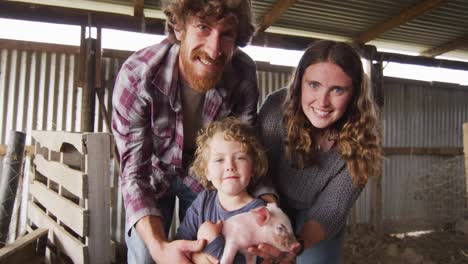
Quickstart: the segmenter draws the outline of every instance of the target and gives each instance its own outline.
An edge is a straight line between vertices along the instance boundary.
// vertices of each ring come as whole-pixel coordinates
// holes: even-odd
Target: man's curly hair
[[[219,132],[224,133],[224,140],[239,142],[242,150],[250,156],[253,170],[253,177],[252,177],[248,187],[249,189],[253,188],[260,178],[266,175],[268,168],[268,163],[265,151],[261,144],[259,142],[253,130],[253,128],[246,124],[242,123],[239,119],[233,117],[229,117],[220,121],[216,121],[211,124],[200,132],[197,138],[197,148],[195,154],[195,159],[190,169],[190,174],[195,175],[201,184],[208,189],[214,189],[214,188],[207,178],[207,164],[210,157],[211,141],[214,135]]]
[[[354,48],[346,43],[327,40],[321,40],[313,43],[306,49],[296,69],[292,80],[288,88],[288,93],[284,103],[284,109],[283,122],[286,129],[285,148],[286,159],[291,160],[296,167],[301,168],[312,163],[316,155],[316,143],[313,139],[312,135],[317,132],[317,128],[312,125],[303,112],[301,104],[301,91],[302,79],[306,69],[311,65],[322,62],[328,62],[336,64],[351,78],[353,87],[353,96],[343,116],[330,127],[330,132],[336,140],[339,151],[346,163],[354,184],[361,186],[366,184],[368,177],[380,175],[382,158],[381,149],[381,135],[377,110],[371,95],[370,86],[365,75],[360,57]]]
[[[229,16],[233,16],[237,21],[238,31],[236,41],[236,46],[243,47],[247,45],[250,41],[255,29],[253,22],[253,17],[250,0],[163,0],[163,10],[166,16],[166,31],[170,39],[175,42],[176,40],[174,30],[175,24],[177,23],[185,28],[185,24],[189,15],[198,15],[202,17],[212,16],[216,16],[220,18]]]

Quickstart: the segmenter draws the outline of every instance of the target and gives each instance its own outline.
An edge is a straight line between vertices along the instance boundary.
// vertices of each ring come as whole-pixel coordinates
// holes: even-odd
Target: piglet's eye
[[[284,225],[281,224],[276,227],[277,231],[281,233],[285,232],[285,228]]]

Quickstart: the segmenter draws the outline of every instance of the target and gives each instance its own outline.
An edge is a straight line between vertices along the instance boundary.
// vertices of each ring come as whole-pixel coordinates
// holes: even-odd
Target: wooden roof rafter
[[[290,7],[298,0],[278,0],[271,10],[266,13],[261,20],[261,23],[256,33],[263,32],[269,27],[276,21],[277,21],[280,16]]]
[[[449,0],[425,0],[412,6],[402,10],[398,15],[387,20],[381,23],[377,24],[373,26],[368,30],[362,33],[352,41],[355,43],[358,44],[363,44],[374,39],[380,35],[390,30],[406,23],[421,15],[422,15],[438,7]]]
[[[459,38],[449,42],[443,44],[439,46],[434,47],[421,52],[421,55],[426,57],[430,57],[432,58],[437,56],[460,48],[467,47],[468,47],[468,35],[466,35]]]

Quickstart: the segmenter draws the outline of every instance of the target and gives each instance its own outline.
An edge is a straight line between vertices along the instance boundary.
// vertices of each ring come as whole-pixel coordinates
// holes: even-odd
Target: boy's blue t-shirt
[[[256,198],[246,205],[239,209],[231,211],[227,211],[222,208],[219,201],[217,191],[215,190],[208,190],[200,193],[188,209],[184,218],[176,234],[175,239],[196,240],[197,238],[197,232],[200,225],[206,221],[210,221],[214,223],[219,222],[217,220],[224,221],[232,216],[249,211],[257,207],[266,206],[266,202],[260,199]],[[220,259],[224,248],[224,239],[222,236],[218,236],[217,238],[206,246],[204,252],[214,256]],[[245,263],[245,259],[243,255],[237,252],[234,263],[237,264],[241,264]]]

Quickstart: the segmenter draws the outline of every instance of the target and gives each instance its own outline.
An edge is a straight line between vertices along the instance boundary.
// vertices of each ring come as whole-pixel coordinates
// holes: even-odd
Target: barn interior
[[[157,35],[165,35],[165,18],[160,0],[7,0],[0,2],[0,19],[8,19],[80,26],[78,45],[55,44],[14,39],[0,38],[0,167],[1,218],[0,263],[125,263],[124,216],[117,156],[111,133],[112,95],[115,78],[122,64],[135,51],[104,48],[105,30],[110,29]],[[371,178],[349,215],[342,263],[468,263],[468,83],[414,80],[411,76],[393,77],[384,75],[385,68],[392,64],[430,67],[439,70],[439,75],[445,75],[444,70],[453,70],[468,75],[468,0],[411,0],[403,1],[325,0],[317,1],[295,0],[251,0],[251,6],[258,26],[250,46],[300,51],[316,40],[329,39],[351,43],[360,51],[370,78],[374,98],[381,111],[384,159],[382,174]],[[265,61],[256,61],[260,105],[267,95],[287,85],[295,67],[275,64]],[[0,31],[8,27],[8,20],[0,20]]]

